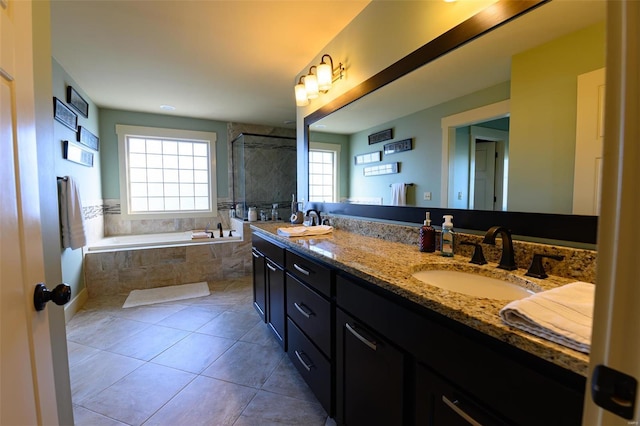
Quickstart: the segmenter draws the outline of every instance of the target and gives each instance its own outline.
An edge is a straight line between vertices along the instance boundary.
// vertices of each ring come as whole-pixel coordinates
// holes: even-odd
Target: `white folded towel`
[[[74,249],[80,248],[86,245],[86,239],[85,228],[79,189],[74,180],[70,176],[63,179],[58,179],[59,188],[60,218],[62,243],[62,247]]]
[[[211,238],[211,234],[207,232],[201,231],[197,232],[192,232],[192,239],[198,239]]]
[[[406,206],[406,185],[403,183],[392,183],[391,186],[391,205],[400,206]]]
[[[526,298],[511,302],[501,309],[500,315],[505,323],[535,335],[560,344],[584,353],[589,353],[590,349],[593,316],[595,285],[590,283],[582,282],[575,282],[554,289],[538,293]]]
[[[278,228],[277,231],[278,235],[290,237],[305,236],[310,236],[327,234],[332,232],[333,228],[332,226],[324,225],[319,225],[315,226],[298,226],[292,227]]]

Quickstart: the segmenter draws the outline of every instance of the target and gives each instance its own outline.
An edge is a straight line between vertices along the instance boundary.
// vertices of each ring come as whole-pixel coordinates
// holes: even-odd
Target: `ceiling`
[[[306,0],[286,1],[264,0],[202,1],[172,0],[168,1],[150,0],[51,0],[52,55],[98,107],[282,127],[286,125],[295,126],[295,102],[293,88],[297,76],[346,25],[368,4],[370,0]],[[160,105],[172,105],[175,111],[161,110]]]

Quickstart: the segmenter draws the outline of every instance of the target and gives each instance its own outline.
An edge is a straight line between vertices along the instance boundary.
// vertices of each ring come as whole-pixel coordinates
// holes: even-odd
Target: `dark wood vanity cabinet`
[[[508,425],[581,425],[585,378],[410,302],[392,293],[353,277],[339,275],[336,279],[337,324],[336,329],[337,348],[336,353],[337,376],[336,381],[336,419],[339,424],[371,424],[368,417],[351,418],[350,404],[392,412],[396,421],[386,424],[407,424],[444,426],[460,424]],[[395,362],[377,364],[355,343],[364,341],[380,343],[399,352]],[[370,374],[386,374],[391,370],[401,383],[390,381],[388,392],[366,380],[370,373],[362,373],[367,368],[371,369]],[[355,381],[366,383],[368,391],[349,392]],[[346,326],[353,321],[363,339],[352,335]],[[386,396],[386,405],[379,405],[381,396]],[[401,395],[401,410],[398,406],[397,395]],[[353,415],[369,415],[361,412]],[[382,413],[374,418],[382,418]]]
[[[298,370],[327,412],[333,413],[334,366],[332,361],[334,349],[332,332],[334,307],[331,298],[333,286],[333,269],[291,251],[286,251],[286,292],[288,328],[288,354],[293,364]]]
[[[266,263],[264,255],[255,247],[252,247],[252,254],[253,278],[253,303],[254,307],[264,322],[266,322],[267,316],[267,296],[266,273],[265,271]]]
[[[254,233],[252,239],[254,290],[254,306],[258,312],[264,319],[282,347],[286,350],[286,329],[285,296],[285,276],[284,269],[285,249],[280,244]]]
[[[405,390],[405,357],[403,353],[378,334],[370,329],[362,322],[337,309],[336,314],[336,419],[338,424],[351,425],[402,425],[409,424],[404,408]]]

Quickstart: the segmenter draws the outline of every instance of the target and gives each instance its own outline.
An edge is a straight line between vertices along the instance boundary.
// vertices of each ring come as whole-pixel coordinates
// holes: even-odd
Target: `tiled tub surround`
[[[138,247],[121,250],[110,250],[99,252],[85,252],[85,281],[89,297],[99,295],[114,295],[128,292],[134,289],[143,289],[205,281],[212,281],[243,276],[251,273],[251,247],[249,224],[233,220],[232,229],[243,229],[244,238],[240,241],[232,241],[214,244],[192,244],[155,248],[144,248]]]
[[[104,199],[104,236],[131,235],[172,232],[178,232],[187,231],[195,229],[203,229],[209,224],[214,230],[218,222],[222,223],[224,229],[236,229],[230,224],[229,210],[234,204],[230,201],[225,201],[218,198],[218,215],[209,217],[169,219],[125,219],[121,214],[121,207],[120,200],[114,199]]]
[[[498,313],[509,301],[474,297],[452,292],[423,283],[411,276],[414,272],[428,268],[449,268],[497,277],[515,277],[519,280],[525,280],[531,288],[546,290],[574,281],[579,278],[552,276],[543,280],[524,276],[526,268],[508,272],[496,268],[495,256],[487,250],[487,260],[491,263],[481,266],[469,264],[470,255],[456,254],[455,258],[444,258],[437,253],[421,253],[415,244],[407,244],[366,236],[336,228],[331,234],[315,237],[286,238],[277,235],[277,230],[282,224],[255,223],[252,227],[256,232],[266,232],[271,237],[306,254],[427,308],[571,371],[586,376],[589,359],[588,355],[503,325]],[[521,250],[516,249],[516,257],[523,255]],[[581,255],[575,255],[577,259],[582,259]],[[588,258],[588,253],[581,253]],[[587,277],[588,273],[580,276]]]

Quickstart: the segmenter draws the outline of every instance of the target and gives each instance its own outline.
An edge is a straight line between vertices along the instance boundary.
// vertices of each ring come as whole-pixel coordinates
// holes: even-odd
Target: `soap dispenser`
[[[454,238],[453,225],[452,221],[453,217],[452,215],[443,215],[444,221],[442,226],[441,241],[441,255],[447,257],[454,257],[453,247],[454,249]]]
[[[420,229],[419,248],[420,252],[435,252],[435,229],[431,225],[430,212],[426,212],[424,223]]]

